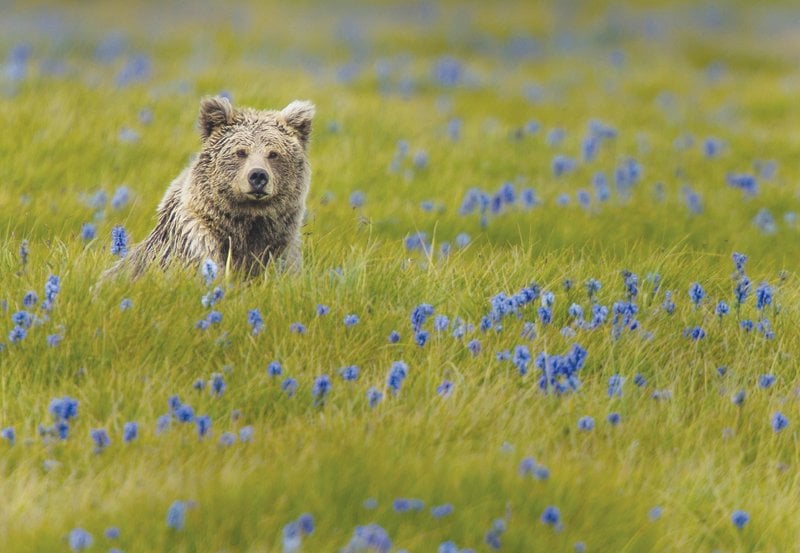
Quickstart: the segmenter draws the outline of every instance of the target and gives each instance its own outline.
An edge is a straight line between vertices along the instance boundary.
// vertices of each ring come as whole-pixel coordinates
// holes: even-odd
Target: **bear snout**
[[[269,175],[265,169],[261,168],[253,168],[248,173],[248,182],[251,188],[251,192],[255,194],[264,194],[266,186],[269,181]]]

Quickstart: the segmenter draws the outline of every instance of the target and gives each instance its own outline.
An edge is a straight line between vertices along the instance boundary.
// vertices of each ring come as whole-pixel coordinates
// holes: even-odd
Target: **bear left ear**
[[[226,97],[220,96],[203,98],[200,105],[200,111],[198,121],[198,125],[201,137],[204,141],[212,134],[214,130],[225,125],[231,124],[233,120],[233,108],[230,102]]]
[[[307,144],[311,132],[312,120],[315,114],[315,105],[309,101],[303,101],[295,100],[279,112],[281,117],[290,128],[295,132],[304,148]]]

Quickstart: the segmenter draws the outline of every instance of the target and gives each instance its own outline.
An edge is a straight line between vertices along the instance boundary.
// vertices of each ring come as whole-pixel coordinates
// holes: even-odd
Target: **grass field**
[[[0,7],[0,167],[0,430],[0,551],[341,552],[585,551],[589,552],[800,551],[800,291],[798,287],[800,184],[800,11],[790,3],[694,5],[690,3],[481,3],[237,5],[209,2],[162,7],[153,3],[29,5],[18,2]],[[195,266],[96,286],[99,274],[112,263],[111,228],[121,224],[135,242],[147,236],[164,189],[200,147],[195,122],[201,96],[226,92],[235,104],[278,109],[298,97],[317,103],[310,157],[313,169],[301,275],[270,272],[253,282],[222,272],[206,280]],[[208,306],[217,287],[225,297]]]

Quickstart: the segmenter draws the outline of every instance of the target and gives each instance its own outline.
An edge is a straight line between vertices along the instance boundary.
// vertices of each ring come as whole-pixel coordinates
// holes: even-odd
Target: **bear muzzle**
[[[248,172],[247,179],[250,189],[246,195],[251,198],[257,200],[261,200],[269,197],[272,193],[272,188],[269,173],[263,168],[257,167],[252,169]]]

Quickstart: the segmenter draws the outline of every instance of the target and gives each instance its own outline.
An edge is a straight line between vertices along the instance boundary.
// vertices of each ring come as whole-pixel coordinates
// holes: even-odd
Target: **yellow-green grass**
[[[798,370],[798,229],[784,214],[797,211],[800,149],[796,30],[780,25],[793,7],[728,4],[720,27],[702,23],[703,10],[682,6],[568,9],[524,3],[491,5],[447,3],[428,13],[400,6],[187,6],[160,14],[154,5],[10,7],[1,52],[24,39],[34,48],[24,82],[2,81],[0,146],[4,183],[0,188],[0,298],[8,300],[0,328],[0,428],[14,427],[17,444],[0,441],[0,551],[67,551],[69,531],[83,527],[95,537],[91,551],[282,551],[282,527],[307,511],[315,516],[315,532],[303,540],[303,551],[340,551],[358,526],[374,522],[386,528],[397,550],[434,551],[447,540],[482,552],[493,520],[506,517],[503,551],[571,551],[578,541],[589,551],[794,551],[800,538]],[[209,313],[199,300],[209,290],[195,267],[150,273],[133,283],[121,280],[97,286],[98,275],[114,260],[109,252],[111,227],[123,224],[135,241],[147,236],[160,195],[200,146],[194,120],[200,96],[230,91],[235,104],[278,108],[299,97],[318,105],[310,156],[314,174],[304,241],[305,265],[299,276],[269,272],[253,282],[221,274],[212,285],[225,288],[221,323],[201,332],[194,325]],[[532,353],[565,354],[575,342],[589,351],[579,391],[561,396],[541,393],[534,364],[526,376],[495,354],[525,344]],[[584,285],[590,277],[603,282],[597,300],[608,307],[627,298],[621,271],[639,275],[638,328],[615,339],[611,323],[565,337],[570,303],[591,307]],[[539,299],[485,334],[477,327],[497,292],[512,294],[533,282],[556,295],[552,321],[531,340],[521,336],[525,321],[538,321]],[[505,180],[535,189],[543,204],[529,210],[511,206],[482,226],[477,215],[458,215],[462,199],[473,186],[493,194]],[[6,339],[27,290],[39,292],[51,273],[63,282],[51,313],[17,345]],[[609,175],[628,157],[640,162],[644,176],[627,197],[596,202],[590,178],[599,170]],[[551,169],[555,154],[579,158],[590,119],[614,126],[619,136],[601,145],[597,159],[558,179]],[[753,289],[765,281],[775,289],[774,304],[759,312],[752,297],[735,310],[732,252],[744,252]],[[159,435],[155,423],[174,394],[213,420],[211,434],[199,440],[196,425],[176,423]],[[81,402],[67,441],[39,437],[39,425],[51,426],[50,400],[67,395]],[[409,313],[422,302],[451,319],[447,332],[433,331],[424,347],[415,345]],[[728,173],[753,173],[755,161],[776,160],[779,171],[750,198],[726,183]],[[430,79],[433,65],[446,53],[458,58],[479,83],[447,88]],[[522,31],[534,34],[542,45],[539,56],[511,62],[497,45]],[[113,78],[135,52],[151,56],[152,76],[140,83],[117,88]],[[94,46],[113,28],[129,40],[122,56],[106,65],[93,58]],[[126,184],[132,201],[120,209],[89,207],[88,198]],[[166,527],[166,511],[175,500],[191,502],[183,531]],[[396,396],[385,387],[390,366],[399,359],[409,364],[408,377]],[[519,463],[530,456],[551,470],[546,482],[519,475]],[[392,59],[391,94],[381,94],[375,66],[378,59]],[[221,372],[228,387],[220,398],[191,386]],[[334,384],[322,407],[311,400],[314,379],[328,373]],[[406,251],[403,239],[420,230],[433,240],[432,252]],[[769,318],[775,338],[741,330],[738,320]],[[420,498],[427,506],[422,513],[396,513],[391,506],[395,498]],[[45,76],[37,69],[45,57],[66,60],[67,76]],[[762,207],[774,215],[778,232],[765,234],[752,221]],[[251,425],[253,441],[222,446],[219,437]],[[546,506],[558,506],[564,529],[556,531],[539,520]],[[42,29],[40,15],[51,10],[65,17],[64,31]],[[350,84],[336,79],[336,69],[354,60],[362,70]],[[400,139],[411,145],[400,172],[388,170]],[[726,143],[720,156],[708,160],[701,149],[706,136]],[[687,185],[702,196],[702,213],[689,210],[681,190]],[[89,432],[106,428],[112,445],[97,454]],[[663,24],[661,38],[645,39],[642,29],[648,16]],[[608,397],[608,379],[616,373],[626,378],[621,397]],[[140,438],[123,444],[122,426],[130,420],[140,424]],[[692,306],[687,290],[698,281],[708,295],[699,307]],[[543,100],[529,103],[522,93],[527,82],[542,86]],[[253,336],[246,314],[257,307],[266,327]],[[450,335],[458,317],[477,328],[459,340]],[[448,139],[447,124],[455,116],[464,121],[460,140]],[[337,373],[345,365],[360,366],[359,380],[347,383]],[[563,144],[550,147],[545,136],[556,126],[567,131]],[[736,508],[749,512],[750,522],[740,531],[730,519]],[[789,417],[789,427],[773,432],[770,419],[777,410]],[[452,503],[453,515],[434,520],[428,507]],[[280,391],[285,375],[300,382],[294,398]],[[373,410],[365,394],[372,385],[386,393]],[[265,368],[274,359],[283,363],[284,376],[271,379]],[[82,241],[81,224],[95,222],[98,238]],[[428,167],[416,169],[411,159],[417,150],[428,152]],[[575,201],[579,188],[593,194],[588,212]],[[678,309],[670,316],[660,305],[671,289]],[[347,198],[357,189],[367,196],[363,207],[352,208]],[[403,76],[417,84],[408,97],[397,91]],[[23,239],[30,243],[29,263],[22,266],[18,252]],[[556,39],[569,30],[575,46],[559,50]],[[140,133],[135,143],[119,140],[123,126]],[[693,342],[683,331],[702,326],[707,337]],[[706,73],[710,62],[725,63],[717,81]],[[732,306],[722,320],[713,313],[718,299]],[[596,419],[593,432],[577,430],[582,416]],[[614,48],[627,55],[621,68],[608,61]],[[530,119],[542,124],[537,134],[519,133]],[[450,398],[436,394],[444,379],[454,383]],[[763,373],[778,377],[769,390],[757,385]],[[465,249],[453,244],[461,231],[473,238]],[[693,147],[678,150],[674,142],[690,133]],[[110,525],[122,530],[116,542],[102,536]],[[361,27],[361,42],[345,39],[353,26]],[[443,241],[454,245],[448,259],[437,254]],[[138,121],[141,108],[153,111],[152,124]],[[659,291],[645,278],[652,272],[662,275]],[[741,407],[730,400],[739,389],[748,393]],[[471,338],[482,342],[477,357],[466,346]],[[346,328],[343,317],[357,313],[359,324]],[[289,331],[295,321],[307,326],[304,336]],[[616,428],[605,421],[612,411],[622,416]],[[64,336],[55,348],[46,343],[50,334]],[[330,305],[329,315],[317,317],[316,305]],[[419,208],[426,199],[438,206],[432,213]],[[556,204],[560,193],[570,194],[569,206]],[[386,339],[393,329],[402,336],[396,345]]]

